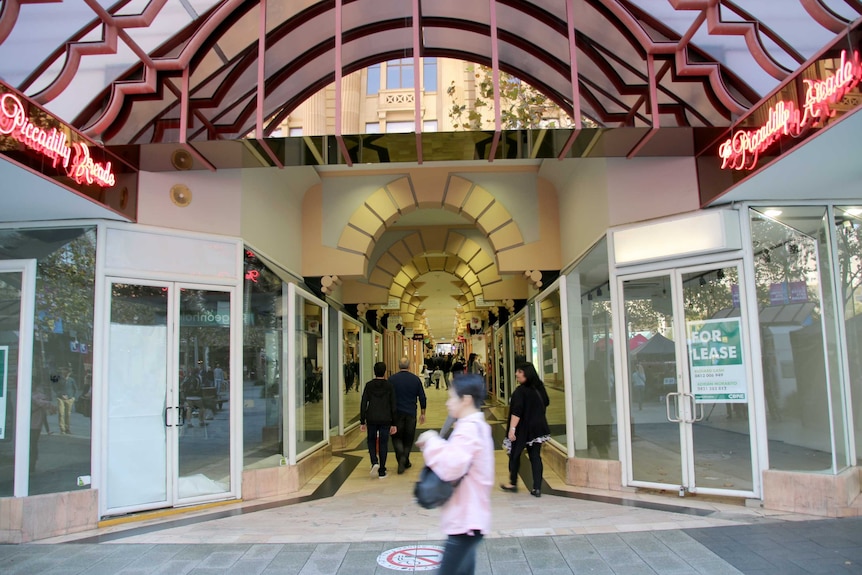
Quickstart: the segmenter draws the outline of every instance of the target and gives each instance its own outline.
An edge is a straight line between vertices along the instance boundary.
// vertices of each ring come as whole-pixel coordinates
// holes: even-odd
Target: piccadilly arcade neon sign
[[[805,86],[804,104],[801,111],[793,101],[783,100],[768,109],[766,123],[756,130],[740,130],[719,146],[718,154],[722,161],[721,169],[750,170],[754,168],[761,153],[765,152],[776,140],[783,136],[799,137],[808,129],[820,123],[827,118],[834,116],[835,112],[829,106],[840,102],[846,94],[862,81],[862,66],[858,52],[854,52],[852,60],[847,60],[847,51],[843,50],[840,57],[840,64],[835,74],[824,80],[803,79]]]
[[[104,164],[94,161],[90,155],[89,146],[83,142],[73,142],[70,147],[65,132],[54,127],[48,130],[33,123],[26,113],[25,108],[20,99],[12,93],[5,93],[0,98],[0,134],[10,136],[18,142],[50,159],[54,168],[60,163],[71,178],[82,185],[97,185],[103,187],[113,187],[116,182],[115,175],[111,168],[111,161]]]

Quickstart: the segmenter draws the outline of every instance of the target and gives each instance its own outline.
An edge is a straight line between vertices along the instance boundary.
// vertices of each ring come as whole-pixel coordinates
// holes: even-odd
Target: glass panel
[[[167,501],[168,496],[166,443],[167,373],[167,336],[168,291],[165,287],[113,284],[111,288],[111,314],[110,318],[107,381],[107,508],[112,509]]]
[[[344,318],[342,336],[343,360],[344,405],[343,409],[344,425],[345,429],[359,421],[360,403],[361,396],[360,391],[362,384],[360,376],[361,340],[361,326]]]
[[[571,349],[570,353],[574,418],[574,440],[576,457],[618,460],[618,445],[615,421],[616,415],[616,396],[614,384],[613,326],[610,296],[607,240],[603,239],[591,249],[566,278],[569,329]]]
[[[659,483],[682,484],[682,467],[679,424],[669,420],[667,413],[676,419],[679,414],[676,376],[678,372],[674,340],[674,327],[672,305],[672,286],[669,276],[657,276],[624,281],[623,286],[626,332],[626,363],[630,388],[630,407],[633,479]]]
[[[547,412],[547,419],[551,429],[552,438],[564,446],[567,445],[566,402],[564,375],[564,366],[565,356],[562,339],[560,293],[558,288],[539,303],[540,313],[539,320],[541,325],[542,349],[541,377],[546,387],[550,402]]]
[[[413,58],[403,58],[387,62],[387,81],[386,90],[392,90],[413,88],[414,71]]]
[[[779,470],[831,472],[833,466],[822,314],[819,252],[816,238],[825,212],[823,207],[785,207],[779,209],[750,212],[755,272],[756,294],[758,301],[765,397],[768,415],[767,422],[770,468]]]
[[[423,64],[423,87],[425,92],[436,92],[438,88],[437,71],[437,58],[425,58],[422,60]]]
[[[750,397],[745,369],[747,360],[742,353],[742,330],[740,312],[738,268],[734,266],[684,274],[682,278],[687,334],[704,333],[708,335],[688,342],[691,371],[692,393],[699,399],[695,410],[704,417],[692,425],[695,472],[695,484],[699,487],[741,490],[753,490],[749,411]],[[701,348],[717,353],[698,360],[703,354]],[[709,343],[697,345],[709,336]],[[710,337],[716,330],[721,337]]]
[[[29,495],[86,489],[90,486],[78,486],[77,477],[91,474],[91,424],[90,387],[92,379],[92,359],[96,230],[92,228],[21,229],[0,230],[0,259],[37,258],[35,327],[32,375],[33,389],[41,387],[51,403],[57,406],[58,392],[66,380],[61,377],[61,368],[70,369],[77,393],[72,406],[68,427],[71,432],[68,436],[61,433],[58,409],[53,409],[45,421],[41,437],[38,441],[39,462],[35,470],[30,473]]]
[[[325,437],[324,419],[323,382],[323,367],[324,355],[322,331],[323,310],[321,306],[307,300],[297,293],[296,300],[296,321],[295,325],[296,335],[296,402],[297,440],[296,453],[300,454],[323,441]]]
[[[0,415],[3,419],[0,423],[0,496],[11,497],[14,492],[15,446],[15,429],[18,387],[18,364],[22,274],[21,272],[1,272],[0,277]],[[30,468],[31,474],[36,470],[40,435],[43,422],[47,423],[48,413],[57,410],[50,400],[50,392],[45,385],[39,385],[34,389],[31,410],[30,455]]]
[[[859,207],[841,207],[835,209],[835,220],[838,250],[839,278],[836,283],[842,303],[844,307],[847,357],[851,387],[852,405],[855,422],[852,432],[855,438],[857,454],[857,465],[862,464],[862,355],[858,350],[862,349],[862,221],[859,217],[862,211]]]
[[[823,329],[826,351],[827,383],[833,432],[833,448],[834,452],[833,471],[837,473],[851,464],[849,450],[849,433],[845,413],[848,399],[845,392],[838,328],[838,309],[844,302],[836,302],[837,292],[832,288],[841,289],[837,282],[833,282],[832,265],[833,260],[829,214],[823,213],[817,236],[818,258],[825,273],[821,274],[820,280],[822,285],[821,293],[822,301]]]
[[[494,359],[491,365],[495,365],[495,377],[496,393],[499,398],[506,398],[507,383],[510,379],[508,375],[508,367],[506,363],[506,358],[509,357],[509,342],[506,336],[508,331],[508,325],[495,331]]]
[[[231,316],[231,293],[182,288],[180,293],[179,344],[179,400],[185,412],[185,425],[181,428],[179,441],[178,498],[185,498],[230,491],[230,384],[231,340],[230,336]]]
[[[377,95],[380,89],[380,64],[376,64],[367,68],[367,82],[366,95]]]
[[[283,343],[283,281],[248,249],[245,254],[243,315],[244,319],[243,344],[243,424],[244,468],[274,467],[278,465],[283,453],[284,410],[282,393],[284,382],[281,371],[284,354]]]
[[[509,398],[515,385],[514,381],[514,373],[517,366],[525,362],[529,361],[527,356],[526,335],[525,329],[526,325],[525,315],[522,313],[513,319],[510,325],[512,342],[511,351],[512,363],[510,367],[509,373],[512,377],[508,378],[506,392]]]

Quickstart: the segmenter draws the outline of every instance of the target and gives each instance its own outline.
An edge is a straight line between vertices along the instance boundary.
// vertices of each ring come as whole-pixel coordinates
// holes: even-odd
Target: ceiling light
[[[770,208],[772,209],[767,209],[763,212],[765,216],[774,218],[779,216],[783,213],[782,210],[778,209]]]
[[[845,210],[847,214],[851,215],[852,216],[857,216],[861,214],[862,214],[862,208],[858,208],[854,207],[855,208],[849,208]]]

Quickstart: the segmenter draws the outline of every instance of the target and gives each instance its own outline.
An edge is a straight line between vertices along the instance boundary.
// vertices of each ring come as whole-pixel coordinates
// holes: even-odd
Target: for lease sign
[[[692,389],[697,403],[746,403],[748,386],[742,350],[741,321],[738,317],[729,319],[692,321],[687,322],[687,342]]]

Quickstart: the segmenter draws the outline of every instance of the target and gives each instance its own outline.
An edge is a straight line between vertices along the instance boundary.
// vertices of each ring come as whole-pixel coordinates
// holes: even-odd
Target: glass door
[[[107,419],[105,458],[105,498],[103,507],[108,515],[223,497],[231,492],[231,444],[230,387],[232,330],[231,325],[232,291],[207,289],[170,283],[117,279],[109,282],[108,352],[106,356],[107,390]]]
[[[177,416],[169,388],[169,326],[173,321],[169,299],[169,284],[145,284],[139,281],[132,282],[114,281],[109,284],[109,308],[107,368],[107,399],[105,473],[105,509],[108,514],[168,506],[172,501],[171,484],[168,480],[169,452],[169,429],[183,423]]]
[[[742,310],[740,262],[732,262],[670,271],[662,274],[621,277],[626,337],[624,370],[629,422],[629,479],[632,484],[684,491],[749,496],[756,492],[754,425],[749,415],[752,401],[749,351]]]
[[[33,341],[36,270],[36,259],[0,261],[0,462],[0,497],[22,497],[29,494],[29,473],[35,470],[38,457],[38,442],[41,424],[33,432],[30,417],[47,417],[50,393],[43,382],[39,382],[31,388],[31,374]]]

